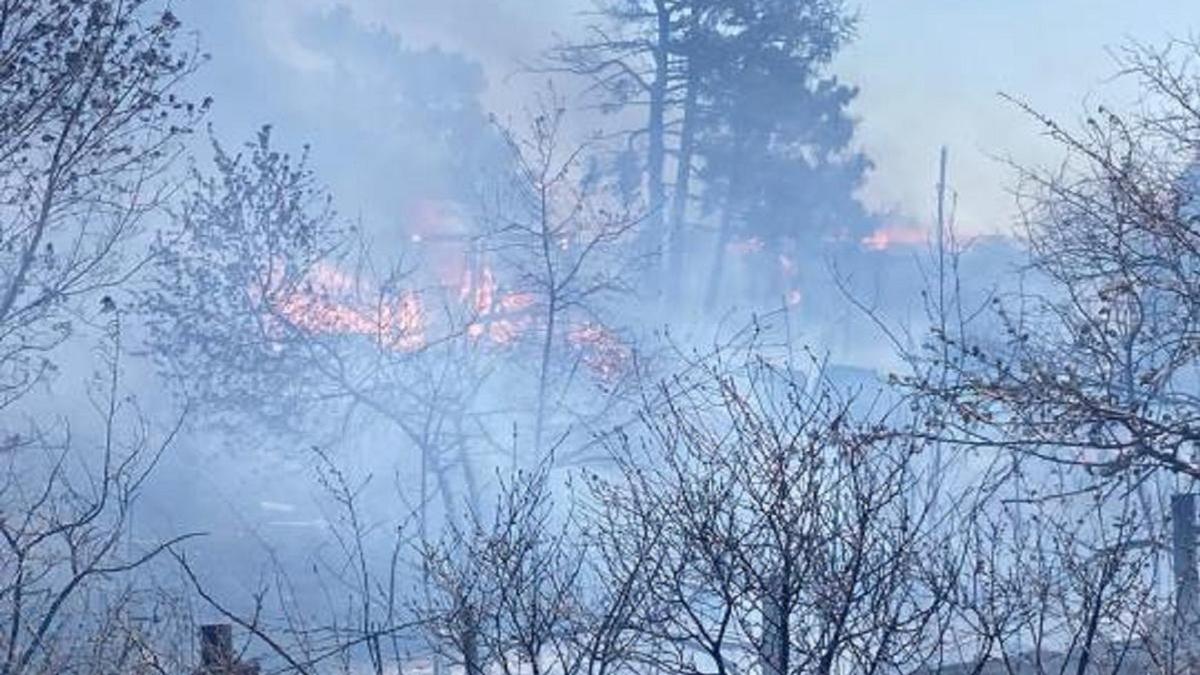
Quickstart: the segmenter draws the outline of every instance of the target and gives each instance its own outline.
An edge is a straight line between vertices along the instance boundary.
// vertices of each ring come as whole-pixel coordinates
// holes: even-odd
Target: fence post
[[[1197,639],[1196,631],[1200,628],[1200,572],[1197,567],[1197,510],[1195,494],[1174,494],[1171,499],[1172,532],[1173,538],[1173,562],[1175,582],[1176,627],[1178,644],[1182,656],[1189,661],[1200,655],[1200,644]]]
[[[201,625],[199,630],[200,636],[200,665],[194,675],[258,675],[259,669],[255,663],[244,663],[238,660],[233,645],[232,625],[226,623]]]

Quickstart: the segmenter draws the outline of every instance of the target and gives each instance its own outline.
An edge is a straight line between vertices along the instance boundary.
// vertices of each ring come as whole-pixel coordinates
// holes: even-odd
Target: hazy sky
[[[1154,43],[1200,30],[1200,2],[1184,0],[860,0],[861,20],[859,40],[845,52],[835,68],[845,79],[862,87],[855,110],[861,121],[859,140],[878,164],[864,196],[873,207],[894,209],[914,220],[927,221],[931,208],[938,146],[946,143],[951,149],[951,181],[959,193],[959,222],[966,231],[1007,230],[1012,220],[1011,171],[994,157],[1009,156],[1024,163],[1053,163],[1057,156],[1038,136],[1038,129],[997,95],[1000,91],[1022,97],[1039,109],[1070,121],[1079,118],[1085,96],[1095,101],[1128,98],[1129,92],[1106,81],[1115,69],[1106,49],[1132,39]],[[464,53],[484,64],[488,82],[484,103],[502,114],[520,106],[533,82],[518,73],[521,61],[533,58],[559,34],[569,34],[583,25],[587,0],[210,0],[190,8],[211,49],[223,60],[265,58],[279,60],[300,73],[321,73],[330,59],[296,39],[296,24],[341,4],[365,27],[383,27],[415,46],[437,45]],[[233,17],[253,25],[240,27],[240,38],[232,38],[227,23]],[[248,82],[233,89],[252,93],[254,83]]]
[[[875,204],[895,204],[912,214],[931,212],[938,146],[947,143],[951,152],[951,182],[958,188],[960,221],[965,230],[1005,230],[1012,218],[1012,172],[992,156],[1009,156],[1023,163],[1054,163],[1057,158],[1028,119],[998,96],[999,91],[1027,100],[1035,108],[1072,123],[1081,117],[1084,101],[1130,102],[1130,89],[1110,82],[1115,69],[1108,50],[1131,39],[1156,44],[1200,30],[1200,3],[1193,0],[863,0],[861,38],[846,53],[838,69],[862,88],[857,111],[861,119],[860,139],[878,164],[868,195]]]

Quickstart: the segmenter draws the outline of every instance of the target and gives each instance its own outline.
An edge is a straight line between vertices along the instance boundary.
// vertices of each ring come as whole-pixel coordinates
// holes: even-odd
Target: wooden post
[[[938,283],[937,291],[938,295],[937,307],[940,336],[942,344],[942,364],[950,362],[949,347],[947,331],[947,316],[948,310],[946,296],[947,274],[947,216],[946,211],[948,148],[943,145],[940,150],[938,180],[936,188],[937,199],[936,224],[936,247]],[[935,443],[933,450],[933,469],[929,475],[928,481],[933,504],[936,508],[940,499],[940,484],[944,467],[943,449],[941,443]]]
[[[243,663],[238,659],[233,646],[232,626],[226,623],[221,624],[208,624],[200,626],[200,665],[194,675],[258,675],[260,671],[255,663]]]
[[[218,672],[222,669],[228,670],[234,659],[231,624],[209,624],[200,626],[200,654],[201,668],[214,672]]]
[[[784,597],[786,590],[785,577],[783,573],[772,575],[761,603],[762,619],[762,672],[766,675],[786,675],[788,668],[789,638],[789,625],[788,608]]]
[[[1197,568],[1197,515],[1195,494],[1177,494],[1172,496],[1171,503],[1173,538],[1173,558],[1176,587],[1176,604],[1177,612],[1185,624],[1193,624],[1197,621],[1198,600],[1200,600],[1200,573]]]

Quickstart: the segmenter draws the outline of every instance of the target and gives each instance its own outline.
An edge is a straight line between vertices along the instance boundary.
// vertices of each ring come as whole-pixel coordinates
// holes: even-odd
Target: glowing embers
[[[612,382],[628,369],[632,361],[632,353],[629,347],[612,331],[602,325],[594,323],[587,323],[573,327],[567,334],[568,343],[575,349],[581,352],[583,363],[601,379]]]
[[[761,251],[765,248],[765,243],[759,236],[752,236],[748,238],[735,240],[726,244],[726,250],[730,253],[737,256],[745,256],[757,253]]]
[[[929,235],[928,231],[919,227],[891,226],[885,226],[875,230],[869,235],[862,238],[860,242],[865,248],[875,251],[883,251],[898,246],[907,246],[922,245],[928,242]]]
[[[459,290],[460,300],[471,309],[472,315],[466,331],[468,336],[475,339],[485,338],[496,345],[511,345],[534,327],[533,307],[536,303],[535,294],[511,292],[500,294],[495,276],[490,267],[484,265],[476,275],[467,270]]]

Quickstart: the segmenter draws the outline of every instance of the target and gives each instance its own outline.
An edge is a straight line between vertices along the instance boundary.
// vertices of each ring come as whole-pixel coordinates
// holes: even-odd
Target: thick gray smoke
[[[1122,75],[1076,126],[1061,115],[1114,68],[1095,59],[1117,26],[1144,32],[1194,14],[1166,0],[1154,11],[1064,3],[987,9],[837,0],[281,0],[172,3],[161,0],[14,0],[0,4],[0,674],[192,671],[267,672],[434,672],[583,675],[732,673],[941,672],[949,660],[988,670],[1010,656],[1079,670],[1186,657],[1196,610],[1191,502],[1181,497],[1200,476],[1197,446],[1196,128],[1196,42],[1126,43],[1112,54]],[[1054,42],[1031,37],[1030,26],[1071,20],[1081,29]],[[1165,580],[1167,532],[1174,533],[1177,585]],[[200,650],[187,637],[209,622]]]

